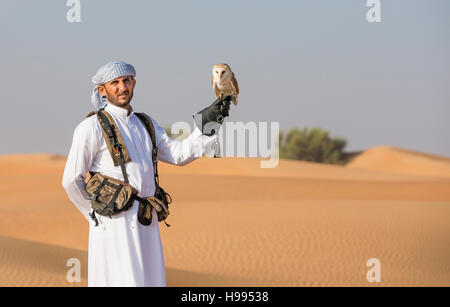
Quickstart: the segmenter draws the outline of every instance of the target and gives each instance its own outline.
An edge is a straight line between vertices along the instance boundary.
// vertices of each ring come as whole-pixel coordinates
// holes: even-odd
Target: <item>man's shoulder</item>
[[[100,129],[99,122],[94,112],[91,116],[90,114],[92,113],[89,113],[87,117],[79,123],[75,129],[76,132],[84,134],[96,133],[99,127]]]

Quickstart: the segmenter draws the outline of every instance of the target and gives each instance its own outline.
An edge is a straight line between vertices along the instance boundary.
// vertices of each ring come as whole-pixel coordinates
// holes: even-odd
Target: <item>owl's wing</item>
[[[217,98],[219,98],[221,96],[221,92],[218,88],[214,78],[213,76],[212,82],[212,86],[213,86],[216,97]]]
[[[239,88],[237,80],[235,77],[234,73],[233,72],[231,82],[233,89],[236,93],[237,96],[239,93]]]
[[[231,85],[232,87],[234,92],[236,93],[234,102],[233,102],[237,107],[238,102],[239,88],[238,83],[235,77],[234,73],[232,74]]]

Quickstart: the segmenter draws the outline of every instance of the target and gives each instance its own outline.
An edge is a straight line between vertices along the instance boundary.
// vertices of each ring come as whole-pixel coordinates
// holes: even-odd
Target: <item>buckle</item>
[[[121,147],[120,144],[117,144],[113,147],[112,148],[114,152],[116,157],[120,158],[121,155],[120,150]]]

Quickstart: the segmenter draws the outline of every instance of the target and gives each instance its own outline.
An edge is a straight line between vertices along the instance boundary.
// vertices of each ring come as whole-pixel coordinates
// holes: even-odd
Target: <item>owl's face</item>
[[[231,79],[232,74],[230,69],[228,66],[224,65],[215,65],[213,68],[213,75],[216,81],[223,82]]]

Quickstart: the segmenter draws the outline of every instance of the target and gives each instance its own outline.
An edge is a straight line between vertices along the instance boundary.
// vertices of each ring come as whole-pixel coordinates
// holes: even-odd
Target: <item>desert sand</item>
[[[450,286],[450,159],[389,146],[379,146],[365,151],[345,166],[329,165],[298,161],[280,160],[279,167],[272,169],[260,169],[260,158],[202,158],[184,167],[160,164],[161,183],[171,194],[174,200],[168,221],[171,227],[160,224],[168,286]],[[0,286],[87,286],[87,272],[88,224],[67,197],[61,185],[65,158],[49,154],[0,156]],[[67,261],[70,257],[81,260],[81,283],[66,282]],[[368,283],[366,276],[369,269],[366,264],[369,258],[379,258],[381,265],[381,283]]]

